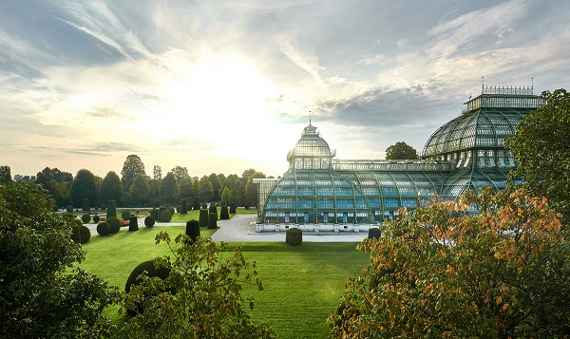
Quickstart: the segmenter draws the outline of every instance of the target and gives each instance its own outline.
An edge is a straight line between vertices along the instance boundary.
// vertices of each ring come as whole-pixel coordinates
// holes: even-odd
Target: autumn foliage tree
[[[444,202],[435,203],[429,208],[418,209],[414,213],[403,211],[398,219],[384,227],[382,237],[376,240],[365,240],[359,248],[370,254],[370,264],[360,275],[350,280],[336,312],[329,317],[332,336],[358,338],[407,337],[481,337],[489,338],[526,337],[552,337],[568,335],[570,328],[570,245],[562,236],[559,216],[551,210],[546,199],[531,197],[523,188],[494,194],[486,189],[478,196],[469,194],[459,203]],[[481,213],[474,215],[466,212],[475,207]]]

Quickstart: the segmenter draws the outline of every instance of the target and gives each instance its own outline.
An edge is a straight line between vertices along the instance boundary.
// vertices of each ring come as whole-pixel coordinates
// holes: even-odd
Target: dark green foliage
[[[112,219],[108,219],[107,222],[109,225],[111,234],[115,234],[119,232],[120,231],[121,223],[119,219],[117,218],[110,218]]]
[[[373,227],[368,230],[368,239],[377,239],[381,237],[381,232],[378,227]]]
[[[124,210],[122,211],[121,212],[121,218],[127,220],[125,219],[129,219],[131,216],[131,212],[128,210]]]
[[[111,235],[111,229],[109,223],[105,221],[101,222],[97,225],[97,233],[101,236],[106,236]]]
[[[91,215],[89,214],[84,214],[81,218],[83,223],[86,224],[90,222],[91,220]]]
[[[211,203],[208,209],[209,213],[216,213],[217,215],[217,205],[213,203]]]
[[[200,205],[199,201],[195,200],[197,201],[194,201],[192,208],[194,210],[199,210],[201,209],[201,205]]]
[[[172,209],[168,207],[161,207],[159,211],[159,216],[158,221],[161,222],[170,222],[174,213]]]
[[[199,225],[202,227],[207,227],[208,225],[208,210],[204,209],[200,209],[199,216]]]
[[[135,216],[131,216],[129,219],[129,232],[138,231],[138,218]]]
[[[134,181],[137,176],[146,176],[144,164],[138,155],[128,155],[123,165],[121,172],[122,179],[123,185],[123,191],[129,191]]]
[[[93,222],[95,223],[99,223],[100,219],[101,218],[97,215],[94,215],[93,218]]]
[[[66,212],[69,213],[73,213],[73,209],[74,210],[72,205],[68,205],[67,207],[66,205]]]
[[[88,199],[86,198],[85,197],[82,201],[82,209],[85,213],[86,212],[90,211],[90,204]]]
[[[163,202],[170,204],[175,203],[178,192],[177,184],[175,176],[171,173],[168,173],[162,181],[161,188],[161,198]]]
[[[201,236],[200,235],[200,226],[197,220],[191,220],[186,223],[186,235],[190,237],[192,241],[196,241],[197,237]]]
[[[147,216],[144,221],[145,227],[150,228],[154,226],[155,224],[155,220],[153,216]]]
[[[143,276],[145,276],[152,278],[166,279],[169,275],[171,270],[170,266],[165,264],[161,259],[157,258],[140,263],[135,267],[128,277],[125,287],[125,290],[128,294],[132,288],[143,281]]]
[[[182,200],[180,207],[178,208],[178,212],[183,215],[186,215],[188,212],[188,208],[186,200]]]
[[[302,244],[302,232],[300,229],[296,228],[291,228],[286,231],[286,243],[290,245],[296,246]]]
[[[153,220],[158,220],[159,218],[159,209],[155,208],[153,208],[150,215],[155,219]]]
[[[232,214],[236,214],[237,210],[237,209],[236,205],[230,205],[230,211],[228,211]]]
[[[108,202],[106,214],[107,220],[109,220],[117,217],[116,204],[117,203],[113,200],[111,200]]]
[[[415,149],[404,142],[397,142],[396,144],[389,146],[386,150],[386,160],[413,160],[418,159],[418,155]]]
[[[208,216],[208,229],[216,229],[217,227],[217,213],[209,213]]]
[[[148,203],[149,199],[150,189],[151,191],[150,182],[150,178],[144,175],[137,175],[134,180],[129,189],[130,204],[138,206],[144,206]]]
[[[102,320],[101,313],[103,309],[116,300],[116,295],[108,289],[104,281],[78,268],[83,256],[81,245],[72,240],[73,228],[78,223],[52,213],[52,204],[38,184],[27,183],[0,184],[0,338],[72,338],[85,337],[92,332],[95,325]]]
[[[58,208],[62,208],[71,203],[71,188],[73,177],[71,173],[63,172],[56,168],[45,167],[41,172],[36,173],[36,183],[40,184],[49,194],[55,201]]]
[[[77,172],[77,174],[73,181],[71,189],[71,198],[74,208],[88,208],[96,205],[97,201],[97,186],[95,177],[89,170],[83,169]]]
[[[102,182],[101,189],[101,201],[105,206],[108,202],[112,200],[118,202],[122,201],[123,189],[123,185],[119,177],[115,172],[111,171],[105,177]]]
[[[83,225],[74,225],[72,229],[72,236],[71,236],[74,241],[78,243],[83,244],[87,243],[90,239],[91,235],[89,228]]]
[[[230,218],[229,211],[227,206],[223,205],[221,208],[220,213],[220,220],[228,220]]]
[[[0,166],[0,184],[3,184],[8,183],[12,181],[11,170],[12,169],[8,166]]]

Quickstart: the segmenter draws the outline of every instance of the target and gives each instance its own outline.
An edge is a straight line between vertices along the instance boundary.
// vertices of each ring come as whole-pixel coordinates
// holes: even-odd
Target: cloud
[[[277,39],[280,50],[289,60],[301,69],[308,73],[312,77],[316,83],[320,86],[324,85],[324,81],[319,73],[325,69],[321,65],[320,67],[318,57],[314,56],[305,55],[302,51],[297,45],[291,37],[283,36]]]

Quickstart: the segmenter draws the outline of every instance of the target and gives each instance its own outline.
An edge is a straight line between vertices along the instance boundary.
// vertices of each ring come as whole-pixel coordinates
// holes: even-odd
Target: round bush
[[[101,236],[107,236],[111,234],[111,229],[109,223],[108,223],[104,221],[102,222],[100,222],[97,226],[97,233]]]
[[[99,223],[100,219],[101,218],[97,215],[94,215],[93,218],[93,222],[95,223]]]
[[[159,216],[158,221],[161,222],[170,222],[174,213],[172,208],[161,207],[159,211]]]
[[[169,275],[171,270],[170,267],[164,265],[159,263],[158,258],[143,262],[134,268],[134,269],[130,274],[128,278],[125,286],[125,290],[127,293],[137,284],[142,280],[142,275],[146,272],[147,277],[154,277],[162,279],[166,279]]]
[[[81,218],[83,223],[86,224],[90,222],[91,221],[91,217],[90,214],[84,214]]]
[[[286,243],[294,246],[301,245],[302,241],[302,232],[300,229],[296,228],[291,228],[286,231]]]
[[[197,220],[191,220],[186,223],[186,235],[190,237],[194,243],[199,236],[200,236],[200,226]]]
[[[208,229],[217,229],[217,213],[209,213],[208,220]]]
[[[155,220],[153,216],[147,216],[144,221],[145,227],[150,228],[154,226],[155,224]]]
[[[74,225],[72,229],[72,240],[73,240],[78,243],[83,244],[87,243],[90,239],[91,235],[89,228],[83,225]]]
[[[220,216],[220,220],[228,220],[230,217],[229,213],[228,208],[227,206],[223,206],[221,207]]]
[[[199,216],[199,225],[202,227],[207,227],[208,225],[208,211],[205,209],[200,209]]]
[[[112,218],[107,221],[110,227],[111,234],[115,234],[119,232],[120,231],[121,223],[119,219],[117,218]]]
[[[138,226],[138,218],[135,216],[131,216],[129,219],[129,232],[138,231],[139,227]]]
[[[372,227],[374,228],[369,228],[368,233],[368,239],[379,239],[381,235],[381,231],[376,227]]]

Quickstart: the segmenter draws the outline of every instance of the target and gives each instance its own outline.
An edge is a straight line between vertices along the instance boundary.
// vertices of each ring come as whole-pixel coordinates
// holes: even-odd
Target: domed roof
[[[298,141],[294,148],[289,152],[288,157],[287,155],[288,160],[294,157],[300,157],[304,156],[313,157],[331,157],[335,154],[332,153],[328,144],[324,139],[320,137],[316,127],[309,123],[304,129],[300,139]]]
[[[425,157],[433,157],[444,154],[470,149],[475,147],[484,148],[504,147],[505,139],[509,136],[515,133],[516,127],[519,122],[527,113],[523,110],[518,111],[498,110],[477,110],[465,113],[443,125],[432,134],[425,145],[422,156]]]

